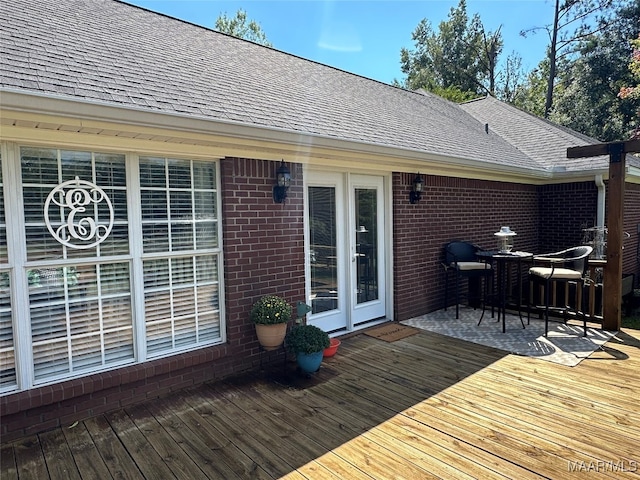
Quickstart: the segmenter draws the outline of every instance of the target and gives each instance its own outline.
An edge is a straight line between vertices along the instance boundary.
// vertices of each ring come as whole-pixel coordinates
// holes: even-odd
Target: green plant
[[[628,311],[628,309],[623,309],[623,313],[621,321],[621,326],[625,328],[640,330],[640,310],[638,302],[638,299],[640,299],[640,289],[635,289],[632,298],[628,301],[634,302],[631,307],[631,311]],[[628,313],[630,315],[625,315],[624,313]]]
[[[623,317],[622,320],[622,324],[621,326],[625,328],[637,330],[640,330],[640,314],[636,314],[635,316],[627,317]]]
[[[328,334],[316,326],[310,325],[300,325],[292,328],[287,334],[285,341],[285,345],[291,352],[309,354],[319,352],[329,347],[330,341]]]
[[[291,317],[291,306],[283,298],[276,295],[265,295],[253,304],[250,314],[250,320],[256,324],[266,324],[264,325],[285,323],[289,321]]]

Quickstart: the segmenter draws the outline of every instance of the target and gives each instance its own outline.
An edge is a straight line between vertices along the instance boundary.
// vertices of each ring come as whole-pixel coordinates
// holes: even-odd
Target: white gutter
[[[602,174],[595,175],[595,183],[598,189],[597,200],[597,208],[596,227],[604,227],[605,211],[606,207],[605,202],[605,198],[606,190]]]
[[[452,171],[459,168],[482,172],[487,175],[506,174],[545,182],[554,176],[551,172],[528,167],[490,163],[473,158],[463,158],[422,150],[381,145],[361,140],[343,139],[281,128],[258,125],[250,125],[232,120],[216,119],[190,114],[153,111],[146,108],[127,105],[118,105],[97,100],[81,100],[61,95],[49,94],[5,88],[0,88],[3,109],[26,113],[45,114],[77,120],[89,120],[120,123],[152,128],[160,128],[196,134],[217,135],[235,139],[241,142],[247,140],[278,143],[292,147],[299,156],[317,148],[333,151],[338,161],[347,153],[353,155],[371,155],[381,157],[387,166],[390,157],[397,162],[396,168],[404,168],[407,172],[419,170],[426,160],[441,164]],[[282,156],[280,151],[272,159],[277,159]]]

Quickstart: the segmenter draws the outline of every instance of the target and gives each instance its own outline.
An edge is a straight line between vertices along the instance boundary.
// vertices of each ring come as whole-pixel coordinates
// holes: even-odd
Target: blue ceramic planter
[[[319,368],[323,358],[323,351],[319,351],[311,354],[296,353],[296,358],[298,365],[303,372],[307,373],[311,373],[316,372]]]

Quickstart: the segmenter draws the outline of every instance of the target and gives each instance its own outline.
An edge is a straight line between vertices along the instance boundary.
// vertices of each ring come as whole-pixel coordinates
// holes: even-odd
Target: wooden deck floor
[[[208,385],[146,404],[117,411],[2,446],[0,479],[189,479],[353,479],[578,478],[640,478],[640,332],[627,331],[573,369],[424,332],[390,344],[361,334],[344,340],[336,357],[327,361],[316,376],[306,379],[288,374],[289,365],[280,365],[276,370]]]

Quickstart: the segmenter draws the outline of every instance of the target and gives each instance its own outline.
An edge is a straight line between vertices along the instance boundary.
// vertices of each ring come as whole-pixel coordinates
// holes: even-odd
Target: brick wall
[[[296,302],[305,300],[304,257],[303,188],[302,169],[300,165],[287,164],[291,171],[292,180],[287,199],[281,205],[273,202],[272,191],[279,162],[262,161],[245,159],[224,159],[221,163],[221,173],[223,180],[223,227],[224,233],[226,312],[230,345],[238,347],[249,356],[259,354],[259,347],[255,338],[254,325],[249,322],[249,314],[252,304],[260,297],[267,294],[278,294],[295,306]]]
[[[640,254],[638,247],[640,243],[640,233],[638,229],[640,225],[640,185],[627,183],[625,186],[624,213],[624,230],[630,234],[629,238],[624,240],[623,245],[623,273],[635,273],[637,288],[640,288],[640,258],[636,257]]]
[[[539,223],[540,239],[539,247],[541,252],[553,252],[581,244],[583,228],[593,227],[596,223],[597,205],[597,188],[594,181],[566,184],[546,185],[538,188],[540,211]]]
[[[394,282],[394,296],[395,320],[402,320],[442,308],[444,303],[445,279],[443,267],[444,247],[450,240],[462,240],[476,243],[487,249],[494,249],[497,243],[494,233],[502,226],[510,226],[517,234],[514,247],[518,250],[537,252],[539,207],[536,187],[524,185],[478,180],[470,180],[425,175],[425,191],[419,203],[411,205],[408,198],[415,174],[405,174],[395,173],[393,177],[394,199],[394,255],[395,259]]]
[[[262,294],[279,293],[293,304],[304,299],[304,273],[302,168],[298,165],[289,165],[292,173],[292,183],[286,203],[276,204],[271,197],[278,162],[238,159],[226,159],[221,162],[223,209],[223,237],[225,253],[225,284],[227,331],[227,343],[182,354],[0,397],[0,435],[3,443],[23,436],[68,424],[111,410],[152,399],[181,389],[228,376],[257,366],[261,363],[281,360],[281,353],[261,352],[249,316],[251,306]]]

